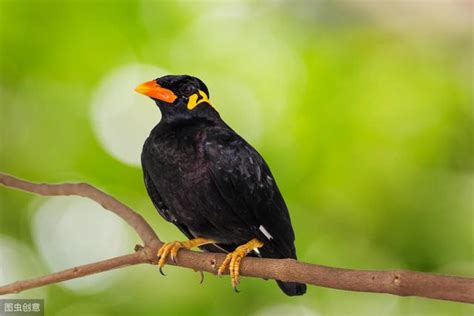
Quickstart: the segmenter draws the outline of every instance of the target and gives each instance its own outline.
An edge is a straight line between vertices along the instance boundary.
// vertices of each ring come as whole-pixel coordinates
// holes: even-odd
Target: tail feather
[[[280,288],[286,295],[291,296],[297,296],[302,295],[306,293],[306,285],[304,284],[292,282],[284,282],[277,280],[276,282]]]

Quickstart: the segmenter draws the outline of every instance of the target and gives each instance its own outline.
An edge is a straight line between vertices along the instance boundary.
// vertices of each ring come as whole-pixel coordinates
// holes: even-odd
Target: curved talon
[[[204,280],[204,275],[203,271],[199,271],[200,273],[201,279],[200,280],[200,284],[203,284]]]

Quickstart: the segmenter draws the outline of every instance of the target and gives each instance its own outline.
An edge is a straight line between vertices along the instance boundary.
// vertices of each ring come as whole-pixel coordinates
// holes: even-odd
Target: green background
[[[117,70],[132,65],[151,65],[172,74],[189,73],[206,81],[214,104],[226,121],[258,148],[271,167],[289,207],[295,231],[299,257],[302,261],[355,269],[405,269],[470,276],[474,275],[473,230],[474,143],[472,6],[467,2],[306,2],[84,1],[0,1],[0,171],[38,182],[86,181],[99,187],[142,213],[164,240],[183,238],[176,229],[158,216],[145,192],[140,168],[109,151],[99,132],[105,123],[127,135],[151,111],[158,112],[150,100],[133,95],[134,85],[162,74],[148,75],[129,85],[117,86],[117,95],[131,95],[138,104],[129,116],[130,124],[114,121],[113,101],[98,120],[94,104],[99,88]],[[208,275],[201,286],[197,272],[166,266],[167,276],[163,278],[153,266],[137,266],[106,273],[96,286],[75,289],[64,285],[51,285],[12,297],[45,298],[47,315],[473,315],[473,307],[457,303],[341,291],[310,286],[305,297],[286,298],[272,281],[243,278],[238,295],[232,292],[229,279]],[[56,230],[54,217],[49,227],[40,227],[37,212],[49,199],[0,187],[0,264],[15,266],[15,277],[0,265],[0,281],[5,282],[46,273],[52,270],[48,262],[62,258],[49,258],[42,248],[64,247],[79,256],[92,250],[95,240],[80,229],[89,225],[79,219],[74,234],[64,243],[44,237],[42,247],[35,236]],[[124,244],[115,255],[128,253],[139,240],[131,229],[122,227]],[[115,139],[119,143],[137,147],[137,140]],[[112,101],[115,94],[110,89],[105,92]]]

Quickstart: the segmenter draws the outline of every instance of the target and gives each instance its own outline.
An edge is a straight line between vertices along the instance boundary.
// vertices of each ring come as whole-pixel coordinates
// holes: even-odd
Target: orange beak
[[[176,100],[177,96],[171,90],[164,88],[157,84],[155,80],[151,80],[140,85],[135,88],[135,91],[142,94],[150,97],[156,99],[160,100],[165,102],[172,103]]]

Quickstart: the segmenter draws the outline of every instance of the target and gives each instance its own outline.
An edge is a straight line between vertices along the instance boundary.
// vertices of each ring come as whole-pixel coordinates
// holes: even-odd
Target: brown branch
[[[241,274],[247,276],[303,283],[344,290],[392,294],[402,296],[414,296],[470,303],[474,303],[474,278],[460,277],[399,270],[391,271],[370,271],[342,269],[298,262],[292,259],[244,258],[241,265]],[[0,294],[16,293],[25,290],[131,265],[156,262],[156,252],[162,243],[146,221],[137,213],[114,198],[88,184],[37,184],[17,179],[7,175],[0,174],[0,183],[8,186],[43,195],[77,195],[90,198],[121,217],[135,229],[146,246],[134,253],[54,273],[41,277],[0,286]],[[224,258],[224,254],[212,253],[202,253],[183,250],[178,253],[178,266],[190,268],[197,271],[204,271],[216,274],[217,268]]]
[[[27,280],[19,281],[4,286],[0,286],[0,295],[12,293],[18,293],[22,291],[47,285],[73,279],[102,272],[137,264],[149,262],[142,251],[140,251],[135,253],[109,259],[102,261],[84,265],[53,273],[43,276]]]

